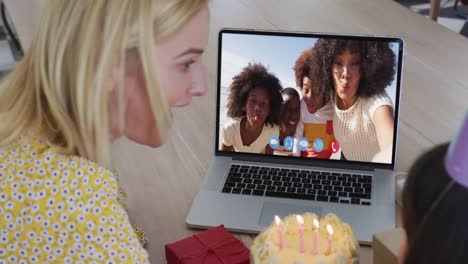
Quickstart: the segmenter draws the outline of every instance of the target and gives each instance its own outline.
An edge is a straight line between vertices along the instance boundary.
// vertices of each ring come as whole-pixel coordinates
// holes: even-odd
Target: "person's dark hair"
[[[292,96],[299,98],[300,98],[299,94],[296,89],[295,89],[291,87],[287,87],[282,90],[281,91],[281,95],[285,95]]]
[[[246,104],[248,94],[255,88],[262,88],[266,90],[269,95],[270,103],[270,111],[265,123],[272,125],[279,123],[280,112],[282,101],[281,91],[282,87],[278,78],[267,70],[267,68],[261,64],[257,63],[249,63],[239,74],[233,77],[233,81],[230,87],[230,93],[227,105],[228,110],[227,115],[232,118],[241,117],[247,115],[243,109]]]
[[[324,89],[325,86],[321,85],[315,81],[314,77],[311,74],[312,69],[315,68],[314,62],[312,60],[314,52],[314,48],[309,48],[301,53],[295,63],[293,69],[295,73],[296,84],[302,92],[303,86],[303,81],[304,77],[308,77],[311,83],[315,93],[321,94],[325,103],[329,101],[330,97],[329,95],[330,93],[328,89]]]
[[[310,78],[314,81],[314,85],[325,88],[330,91],[333,96],[335,92],[333,81],[332,69],[335,56],[342,54],[347,49],[352,53],[359,53],[361,56],[361,63],[360,67],[361,77],[357,96],[362,97],[370,97],[376,94],[383,92],[387,86],[391,84],[394,78],[395,70],[395,56],[393,52],[390,48],[388,42],[372,41],[346,40],[339,39],[319,39],[313,47],[314,51],[312,55],[311,62],[314,66],[310,68]]]
[[[309,77],[310,67],[310,60],[314,51],[312,50],[314,49],[310,48],[301,53],[299,57],[297,59],[295,63],[293,68],[295,75],[296,84],[302,91],[304,77]]]
[[[403,225],[406,231],[408,239],[408,246],[404,263],[438,263],[443,264],[468,263],[468,211],[465,206],[468,201],[468,189],[457,183],[452,181],[445,168],[444,161],[448,148],[448,144],[444,144],[435,147],[418,158],[410,170],[403,194]],[[439,195],[449,184],[454,184],[440,199]],[[434,202],[439,199],[438,203]]]

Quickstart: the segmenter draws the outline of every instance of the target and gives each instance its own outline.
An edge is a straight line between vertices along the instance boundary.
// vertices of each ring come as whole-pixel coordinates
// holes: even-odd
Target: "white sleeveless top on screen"
[[[377,94],[368,98],[359,97],[353,106],[346,110],[340,110],[336,105],[336,98],[334,104],[335,111],[333,121],[333,127],[336,138],[339,142],[346,160],[361,161],[369,162],[380,150],[375,129],[373,117],[375,112],[379,107],[387,105],[393,107],[391,100],[385,91],[383,93]],[[388,159],[388,163],[392,162]]]
[[[240,132],[240,126],[242,118],[236,118],[232,119],[225,124],[221,130],[221,140],[224,145],[229,146],[233,146],[236,152],[252,153],[256,153],[265,154],[265,147],[267,146],[272,135],[279,136],[279,128],[275,125],[273,126],[265,124],[261,133],[257,139],[253,143],[248,146],[243,144]]]

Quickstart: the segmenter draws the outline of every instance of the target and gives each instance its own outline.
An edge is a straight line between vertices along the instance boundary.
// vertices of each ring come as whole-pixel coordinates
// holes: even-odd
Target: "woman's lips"
[[[345,92],[346,93],[350,88],[349,84],[345,83],[347,84],[343,84],[342,86],[343,92]]]

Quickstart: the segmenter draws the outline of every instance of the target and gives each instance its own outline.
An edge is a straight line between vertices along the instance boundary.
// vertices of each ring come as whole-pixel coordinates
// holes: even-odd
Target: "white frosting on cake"
[[[320,227],[318,233],[318,253],[313,255],[313,244],[314,234],[313,219],[319,219],[314,213],[306,213],[302,215],[304,222],[304,237],[305,253],[300,253],[300,244],[299,225],[296,219],[296,215],[291,215],[285,218],[282,223],[283,234],[285,243],[284,248],[280,250],[279,245],[279,240],[278,225],[274,222],[256,238],[251,248],[252,263],[259,264],[340,264],[359,263],[358,251],[359,245],[354,236],[352,229],[348,224],[344,223],[334,214],[329,214],[319,220]],[[332,226],[334,233],[332,239],[332,246],[330,254],[327,254],[328,242],[329,234],[326,228],[328,224]]]

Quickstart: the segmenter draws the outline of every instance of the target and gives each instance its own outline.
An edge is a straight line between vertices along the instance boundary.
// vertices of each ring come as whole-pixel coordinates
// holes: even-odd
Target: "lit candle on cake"
[[[326,254],[327,255],[331,254],[332,244],[333,235],[334,231],[330,224],[327,225],[327,230],[329,234],[328,241],[328,246]]]
[[[300,245],[300,253],[304,253],[305,252],[304,239],[304,225],[303,227],[304,221],[301,215],[296,215],[296,219],[298,223],[299,227]]]
[[[280,250],[282,250],[284,247],[284,242],[283,225],[281,219],[280,220],[279,216],[275,215],[275,221],[277,225],[278,229],[279,245]]]
[[[318,253],[318,247],[319,229],[319,221],[316,219],[313,220],[314,230],[313,247],[312,251],[313,255],[317,255]]]

